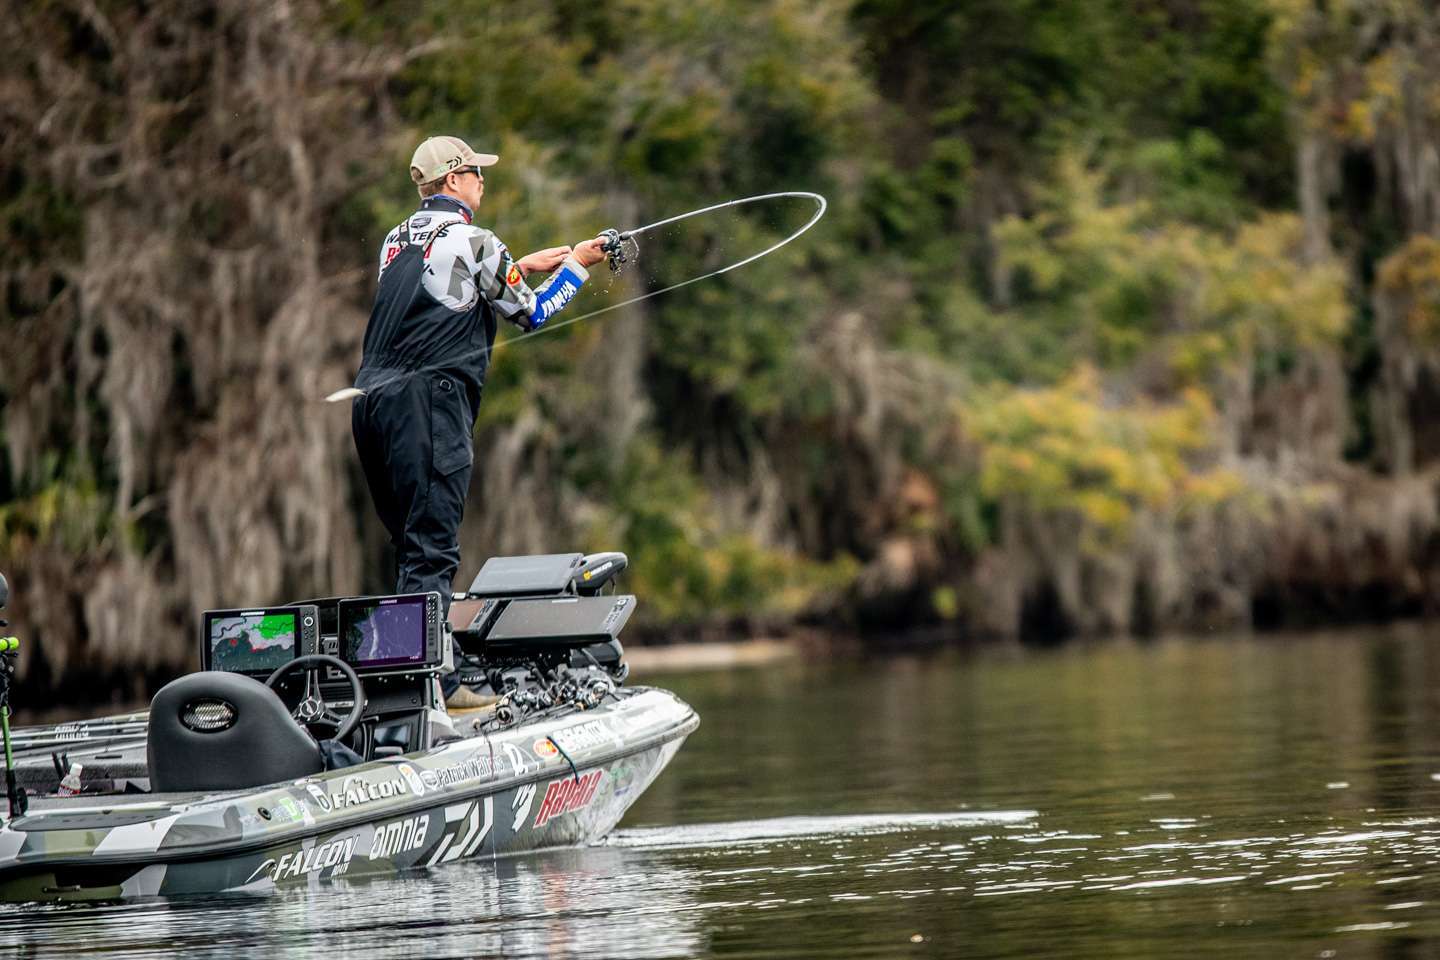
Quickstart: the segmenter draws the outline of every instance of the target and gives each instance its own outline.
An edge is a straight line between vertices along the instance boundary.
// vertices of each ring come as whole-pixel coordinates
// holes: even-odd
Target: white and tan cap
[[[498,155],[477,153],[464,141],[456,137],[440,136],[427,139],[419,145],[412,158],[410,172],[413,182],[418,185],[439,179],[449,172],[466,167],[485,167],[498,163]]]

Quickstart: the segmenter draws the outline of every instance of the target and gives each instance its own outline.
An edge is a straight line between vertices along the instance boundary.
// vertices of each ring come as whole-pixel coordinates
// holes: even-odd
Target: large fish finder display
[[[338,625],[340,657],[357,670],[364,671],[401,672],[432,667],[438,658],[439,595],[434,593],[398,596],[345,599],[338,604]]]
[[[250,674],[269,673],[299,656],[314,651],[317,618],[314,606],[206,611],[203,618],[202,639],[202,659],[205,669]]]

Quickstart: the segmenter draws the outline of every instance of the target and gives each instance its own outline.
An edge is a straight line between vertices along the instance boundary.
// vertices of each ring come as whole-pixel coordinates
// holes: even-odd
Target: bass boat
[[[147,712],[5,731],[9,816],[0,827],[0,901],[105,900],[295,887],[593,842],[605,835],[666,766],[700,720],[686,703],[665,690],[630,686],[618,636],[635,608],[635,597],[614,592],[615,576],[628,565],[623,553],[491,558],[442,618],[439,594],[319,599],[276,607],[205,611],[199,628],[200,671],[180,677],[157,692]],[[481,710],[446,712],[439,678],[456,667],[465,682],[495,694]],[[0,702],[7,697],[18,641],[0,642]]]

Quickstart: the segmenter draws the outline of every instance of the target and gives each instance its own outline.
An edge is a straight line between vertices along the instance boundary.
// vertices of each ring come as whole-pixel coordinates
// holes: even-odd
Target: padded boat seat
[[[159,792],[242,789],[310,776],[326,768],[317,741],[293,719],[278,695],[259,681],[243,675],[217,671],[204,671],[183,676],[166,685],[153,697],[149,717],[147,752],[152,791]]]

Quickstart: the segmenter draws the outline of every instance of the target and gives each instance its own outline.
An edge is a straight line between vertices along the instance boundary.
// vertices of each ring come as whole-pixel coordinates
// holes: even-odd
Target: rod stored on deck
[[[24,815],[28,805],[26,793],[16,780],[9,722],[10,709],[9,704],[10,685],[15,673],[20,644],[18,637],[0,637],[0,732],[3,736],[5,767],[6,790],[11,820]],[[0,575],[0,610],[8,600],[8,584],[3,575]],[[8,627],[8,622],[0,617],[0,628]]]

